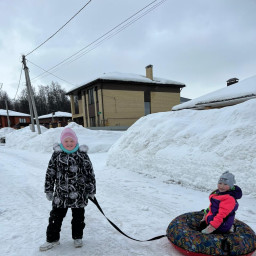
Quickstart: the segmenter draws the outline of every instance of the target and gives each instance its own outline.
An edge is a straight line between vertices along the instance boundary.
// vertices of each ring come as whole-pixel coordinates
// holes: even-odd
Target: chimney
[[[146,77],[152,80],[153,80],[153,65],[149,65],[145,67],[146,69]]]
[[[229,86],[238,82],[239,82],[239,79],[237,78],[232,78],[226,81],[227,82],[227,86]]]

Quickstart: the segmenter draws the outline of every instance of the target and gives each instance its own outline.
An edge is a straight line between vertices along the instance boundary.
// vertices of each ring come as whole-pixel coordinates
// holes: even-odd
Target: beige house
[[[180,103],[180,94],[181,88],[185,87],[185,84],[169,80],[153,77],[153,65],[146,66],[146,76],[132,74],[114,73],[105,74],[83,85],[71,90],[67,93],[70,97],[71,101],[72,120],[86,127],[111,126],[130,126],[141,117],[151,113],[170,111],[173,106]]]

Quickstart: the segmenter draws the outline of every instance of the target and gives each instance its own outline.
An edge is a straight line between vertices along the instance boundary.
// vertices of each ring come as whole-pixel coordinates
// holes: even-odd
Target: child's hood
[[[228,194],[236,199],[240,199],[242,196],[242,191],[240,187],[236,185],[235,184],[234,188],[228,191],[221,193],[218,194]]]
[[[230,195],[234,197],[236,199],[240,199],[242,196],[242,191],[240,187],[236,185],[234,187],[236,188],[234,190],[230,190]]]
[[[58,143],[55,143],[53,146],[54,153],[55,152],[63,152],[63,151]],[[87,145],[80,145],[78,150],[81,152],[85,152],[87,153],[89,149]]]

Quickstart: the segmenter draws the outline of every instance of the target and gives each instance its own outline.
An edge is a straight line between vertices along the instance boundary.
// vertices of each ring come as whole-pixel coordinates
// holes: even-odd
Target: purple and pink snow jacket
[[[242,192],[241,188],[235,185],[231,190],[222,193],[217,190],[210,194],[209,198],[210,202],[210,205],[206,212],[207,212],[206,218],[205,219],[207,224],[211,224],[217,231],[222,232],[228,232],[233,224],[234,222],[235,217],[235,213],[238,208],[238,204],[237,199],[240,199],[242,196]]]

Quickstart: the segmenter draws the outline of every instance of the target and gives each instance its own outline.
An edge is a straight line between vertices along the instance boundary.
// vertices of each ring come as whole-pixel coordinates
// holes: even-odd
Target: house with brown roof
[[[31,121],[30,116],[30,115],[23,113],[10,110],[8,110],[8,112],[10,123],[10,127],[15,128],[21,128],[29,125],[30,121]],[[7,110],[3,109],[0,109],[0,128],[8,127],[8,121]]]
[[[183,87],[185,87],[185,84],[167,79],[158,78],[153,76],[153,65],[146,66],[146,76],[134,74],[114,73],[103,74],[103,75],[71,90],[66,94],[70,96],[71,102],[72,120],[85,127],[114,126],[122,126],[129,127],[140,118],[148,114],[166,111],[170,111],[173,106],[179,104],[180,100],[180,92]]]

